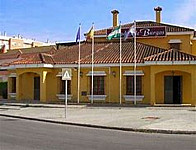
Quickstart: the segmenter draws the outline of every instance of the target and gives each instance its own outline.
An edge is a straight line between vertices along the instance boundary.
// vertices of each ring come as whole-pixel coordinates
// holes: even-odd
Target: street
[[[46,150],[75,150],[73,149],[82,150],[103,149],[112,150],[128,149],[131,150],[192,150],[196,148],[196,135],[176,135],[140,133],[128,132],[90,128],[81,127],[65,125],[53,124],[41,122],[10,118],[6,117],[0,117],[0,150],[40,150],[38,149]]]

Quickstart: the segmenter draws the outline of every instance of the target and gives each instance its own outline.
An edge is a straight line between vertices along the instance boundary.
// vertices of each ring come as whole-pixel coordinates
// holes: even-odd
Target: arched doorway
[[[174,71],[164,71],[160,72],[155,75],[155,94],[156,104],[191,104],[191,97],[192,93],[191,84],[191,75],[190,73],[177,70],[172,70]]]

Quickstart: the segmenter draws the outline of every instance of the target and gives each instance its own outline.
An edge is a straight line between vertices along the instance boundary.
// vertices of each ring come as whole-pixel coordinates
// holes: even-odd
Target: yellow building
[[[165,23],[161,23],[161,7],[155,8],[156,14],[156,22],[152,21],[143,21],[137,22],[137,66],[136,77],[137,75],[136,97],[137,103],[153,105],[160,104],[175,104],[196,106],[196,39],[194,29],[171,25]],[[68,98],[70,102],[77,102],[78,96],[77,85],[78,87],[78,44],[70,43],[63,47],[53,48],[46,52],[40,53],[40,52],[29,54],[21,59],[13,61],[6,66],[0,68],[9,70],[10,74],[8,81],[8,93],[9,99],[15,99],[19,101],[30,100],[39,100],[42,102],[52,102],[63,101],[65,96],[65,84],[62,78],[62,68],[72,68],[72,80],[68,82]],[[120,103],[120,84],[119,80],[120,76],[119,61],[119,40],[117,39],[110,41],[106,39],[107,35],[114,27],[118,26],[118,12],[116,9],[113,13],[113,27],[106,29],[95,31],[94,76],[93,95],[94,103],[100,102],[103,103]],[[133,69],[134,65],[134,49],[133,38],[129,37],[127,41],[122,41],[122,96],[121,94],[122,103],[128,103],[132,104],[134,100],[134,73]],[[91,66],[91,41],[86,41],[81,43],[81,58],[80,85],[79,98],[80,102],[91,102],[91,79],[92,75]],[[134,23],[122,25],[122,31],[128,30]]]

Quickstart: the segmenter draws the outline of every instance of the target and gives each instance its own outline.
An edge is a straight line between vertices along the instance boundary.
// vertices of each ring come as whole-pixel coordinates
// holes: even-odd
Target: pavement
[[[118,105],[113,105],[114,107],[109,106],[105,105],[91,105],[85,104],[75,105],[77,104],[68,105],[67,110],[67,116],[65,119],[65,110],[64,105],[60,104],[47,104],[33,103],[29,104],[12,102],[1,101],[0,106],[0,116],[14,117],[17,118],[34,120],[54,123],[67,124],[99,128],[103,128],[119,130],[131,131],[144,132],[163,133],[172,134],[196,134],[196,107],[128,107],[126,106],[122,107]]]

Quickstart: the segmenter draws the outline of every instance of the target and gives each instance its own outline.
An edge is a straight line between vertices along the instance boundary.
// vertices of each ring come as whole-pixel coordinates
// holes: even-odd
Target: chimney
[[[7,52],[6,47],[4,44],[1,49],[1,53],[6,53]]]
[[[119,25],[118,22],[118,17],[119,11],[118,10],[114,10],[110,12],[113,14],[113,27],[115,27]]]
[[[155,7],[154,9],[156,12],[156,22],[159,23],[161,22],[161,14],[162,8],[158,6],[159,7]]]

